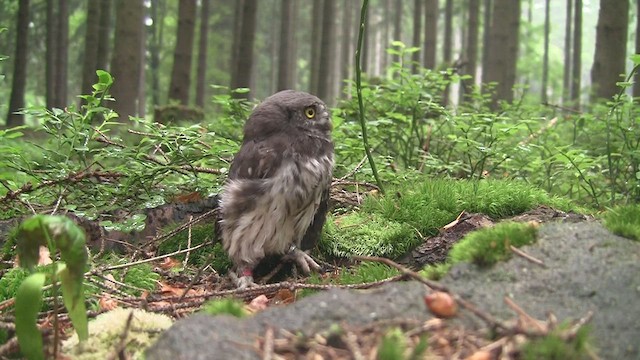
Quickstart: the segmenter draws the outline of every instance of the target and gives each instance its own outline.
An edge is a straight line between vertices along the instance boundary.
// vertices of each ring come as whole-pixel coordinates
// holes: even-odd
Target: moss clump
[[[537,228],[533,225],[526,223],[507,222],[495,225],[495,227],[483,229],[471,233],[466,236],[452,248],[449,254],[452,263],[465,262],[472,262],[481,266],[488,266],[509,258],[511,252],[509,248],[510,245],[517,247],[533,243],[535,241],[537,233]]]
[[[615,234],[635,240],[640,242],[640,205],[636,204],[634,205],[618,206],[605,213],[604,218],[604,224],[609,230]]]
[[[12,268],[4,274],[0,280],[0,302],[15,297],[17,290],[22,282],[27,278],[29,274],[26,269],[20,268]]]
[[[432,280],[437,280],[441,279],[445,275],[446,275],[452,266],[450,262],[444,262],[446,263],[432,264],[426,266],[420,271],[420,275]]]
[[[155,289],[157,282],[160,278],[160,275],[154,272],[152,266],[148,264],[141,264],[130,267],[127,271],[124,276],[123,281],[124,283],[143,289],[151,291]],[[140,291],[133,290],[133,295],[140,295]]]
[[[218,300],[213,300],[208,302],[204,304],[202,308],[202,312],[210,315],[214,315],[225,314],[234,316],[240,318],[247,316],[247,313],[242,302],[238,300],[234,299],[222,299]]]
[[[365,256],[380,256],[390,258],[397,258],[416,246],[419,242],[416,232],[410,225],[387,220],[378,214],[359,212],[337,217],[329,217],[325,229],[324,235],[319,244],[319,249],[323,254],[334,257],[348,257],[356,255]]]
[[[423,179],[419,182],[409,182],[396,188],[387,190],[388,195],[383,197],[368,197],[363,204],[363,211],[380,214],[383,218],[403,224],[407,224],[416,229],[424,236],[436,235],[440,227],[453,221],[462,211],[483,213],[494,219],[499,219],[519,214],[541,205],[547,205],[566,211],[571,210],[572,206],[569,201],[551,196],[543,190],[522,182],[506,180],[465,181],[449,179]]]
[[[220,242],[213,244],[212,240],[215,236],[214,223],[210,223],[193,226],[191,232],[191,246],[194,247],[203,243],[210,242],[212,246],[204,246],[198,249],[191,251],[189,261],[189,263],[198,266],[202,266],[209,259],[209,255],[213,254],[210,261],[210,265],[217,271],[221,273],[225,273],[230,268],[232,264],[222,246]],[[188,239],[188,231],[183,231],[160,243],[158,250],[158,254],[165,254],[174,252],[187,247]],[[175,255],[175,258],[182,261],[186,254]],[[170,227],[167,231],[171,231]]]
[[[589,334],[589,328],[584,327],[579,330],[574,338],[569,341],[566,341],[556,334],[551,334],[544,337],[535,339],[525,344],[522,350],[522,359],[527,360],[547,359],[554,360],[578,360],[591,358],[586,350],[587,349]]]

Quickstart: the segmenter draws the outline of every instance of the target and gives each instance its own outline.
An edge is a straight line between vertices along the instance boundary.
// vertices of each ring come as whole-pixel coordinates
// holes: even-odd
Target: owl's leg
[[[298,266],[305,274],[309,274],[313,270],[317,272],[321,269],[320,265],[309,255],[293,244],[289,250],[289,251],[284,257],[284,259],[295,262]]]
[[[253,267],[248,265],[242,266],[237,266],[237,273],[233,271],[230,271],[229,274],[230,277],[238,289],[243,289],[255,286],[257,286],[254,281],[253,276]]]

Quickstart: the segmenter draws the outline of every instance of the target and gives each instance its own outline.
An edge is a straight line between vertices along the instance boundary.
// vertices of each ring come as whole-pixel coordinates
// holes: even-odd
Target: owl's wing
[[[330,194],[329,192],[329,188],[328,188],[323,192],[320,204],[314,216],[313,221],[309,226],[306,231],[302,239],[300,246],[302,250],[309,250],[315,247],[320,239],[322,233],[322,229],[326,219],[326,215],[328,211],[328,202]]]
[[[232,163],[229,172],[229,179],[265,179],[271,177],[279,167],[282,161],[282,150],[279,142],[255,141],[244,142]]]

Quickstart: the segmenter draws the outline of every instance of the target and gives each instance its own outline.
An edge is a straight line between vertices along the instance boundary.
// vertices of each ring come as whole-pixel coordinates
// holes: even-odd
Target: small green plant
[[[245,311],[244,305],[241,301],[234,299],[220,299],[210,301],[204,304],[202,308],[202,312],[210,315],[214,315],[225,314],[237,317],[242,318],[248,315],[246,309]]]
[[[135,286],[137,288],[151,291],[155,289],[157,285],[157,281],[160,279],[160,275],[158,273],[154,272],[152,266],[148,264],[140,264],[131,267],[127,270],[123,280],[123,282],[129,285]],[[140,294],[138,290],[134,291],[134,295],[139,296]]]
[[[527,360],[549,359],[550,360],[573,360],[592,359],[587,349],[590,329],[587,327],[581,327],[572,339],[568,340],[564,339],[556,333],[553,333],[540,338],[533,339],[525,344],[522,350],[522,359]]]
[[[43,289],[46,283],[52,284],[54,299],[57,295],[58,281],[60,282],[63,301],[80,341],[88,339],[88,329],[83,289],[84,272],[88,257],[85,245],[85,234],[79,227],[68,218],[59,216],[37,215],[22,222],[19,228],[17,238],[17,245],[21,266],[27,269],[32,273],[21,284],[17,291],[15,308],[16,320],[16,331],[21,350],[28,359],[44,359],[42,337],[37,327],[37,317],[42,305],[43,297]],[[32,272],[39,258],[39,246],[47,246],[51,254],[56,254],[59,250],[61,260],[56,261],[49,272]]]
[[[452,263],[465,262],[472,262],[481,266],[489,266],[494,264],[499,261],[509,258],[511,253],[510,246],[520,247],[535,242],[537,231],[536,227],[527,223],[505,222],[497,225],[491,228],[482,229],[471,233],[466,236],[452,248],[449,254]]]
[[[378,350],[378,360],[390,360],[405,359],[405,353],[407,346],[407,340],[402,332],[400,328],[392,328],[387,331],[381,340]]]
[[[640,205],[636,204],[634,205],[625,205],[616,207],[606,212],[604,216],[604,223],[607,228],[615,234],[635,240],[640,242]]]

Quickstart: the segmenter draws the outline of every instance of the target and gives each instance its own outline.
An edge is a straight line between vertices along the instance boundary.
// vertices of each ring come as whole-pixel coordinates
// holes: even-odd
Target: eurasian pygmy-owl
[[[314,246],[320,235],[325,219],[333,166],[333,144],[331,138],[332,125],[327,107],[319,98],[304,92],[285,90],[268,97],[254,109],[245,125],[243,142],[231,165],[228,179],[222,190],[220,198],[220,232],[223,245],[234,264],[236,286],[243,287],[253,285],[253,270],[266,255],[281,255],[294,261],[306,274],[312,269],[319,270],[318,264],[304,251]]]

